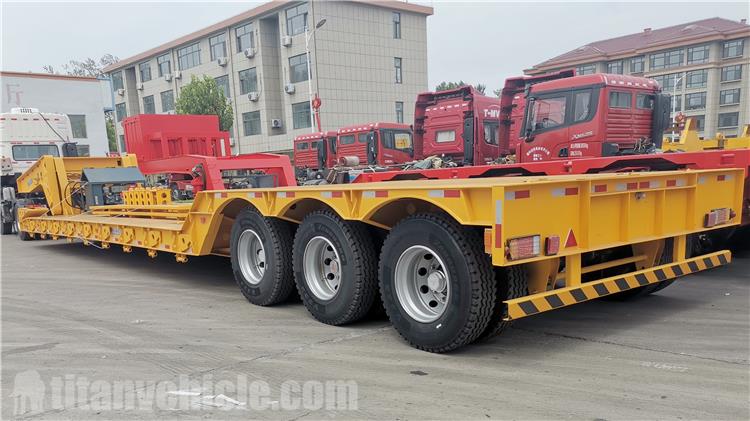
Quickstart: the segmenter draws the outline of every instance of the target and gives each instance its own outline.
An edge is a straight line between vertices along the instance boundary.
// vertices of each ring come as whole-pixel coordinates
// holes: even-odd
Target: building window
[[[153,94],[149,96],[147,96],[143,97],[143,113],[146,114],[156,114],[155,105]]]
[[[651,54],[650,59],[650,70],[655,70],[669,68],[678,66],[682,65],[683,61],[683,49],[677,49],[653,54]]]
[[[744,48],[744,40],[736,40],[724,42],[723,47],[722,58],[730,58],[742,56]]]
[[[675,82],[677,82],[676,90],[681,90],[682,88],[683,81],[681,78],[678,82],[677,80],[680,78],[681,73],[672,73],[674,74],[669,74],[650,77],[654,80],[658,82],[662,89],[666,91],[671,92],[675,89]]]
[[[200,48],[198,42],[189,46],[177,50],[178,62],[180,70],[185,70],[197,66],[201,64],[200,55]]]
[[[401,123],[405,122],[404,121],[404,103],[399,101],[395,102],[396,122]]]
[[[398,57],[394,57],[395,79],[395,83],[400,84],[402,83],[402,58]]]
[[[622,74],[623,72],[623,62],[624,61],[620,60],[619,61],[615,61],[607,63],[607,73],[614,74]]]
[[[740,100],[740,88],[731,89],[725,90],[720,91],[720,105],[739,104]]]
[[[225,98],[231,98],[230,93],[230,88],[229,84],[228,75],[224,75],[219,77],[215,78],[216,83],[219,88],[224,94]]]
[[[256,68],[252,68],[245,70],[241,71],[238,73],[240,85],[240,94],[246,94],[250,92],[257,92],[257,77]]]
[[[643,73],[645,69],[645,60],[644,56],[639,56],[637,57],[633,57],[630,62],[630,72],[633,73]]]
[[[579,75],[583,75],[592,74],[596,73],[596,65],[594,64],[590,64],[586,65],[583,65],[576,68],[576,74]]]
[[[311,127],[311,110],[309,102],[302,102],[300,103],[292,104],[293,120],[293,128],[296,129],[307,128]]]
[[[610,92],[609,97],[609,108],[631,108],[632,98],[632,94],[624,92]]]
[[[309,76],[307,67],[306,54],[301,54],[289,58],[290,83],[295,83],[309,80]]]
[[[171,74],[171,60],[169,55],[166,54],[158,57],[157,58],[158,74],[160,78],[168,74]]]
[[[210,57],[212,61],[217,59],[226,57],[226,34],[222,33],[215,36],[209,38],[210,53]]]
[[[722,68],[721,73],[721,81],[724,82],[732,81],[736,81],[741,79],[742,67],[741,65],[734,65],[732,66],[727,66]]]
[[[686,88],[690,89],[693,88],[702,88],[706,87],[708,76],[708,70],[704,69],[702,70],[692,71],[686,73]]]
[[[248,112],[242,114],[243,127],[245,136],[248,136],[261,134],[261,122],[260,111],[255,111],[253,112]]]
[[[71,124],[72,134],[73,139],[83,139],[87,138],[87,134],[86,125],[85,115],[68,115]]]
[[[670,110],[674,110],[675,112],[683,110],[682,109],[682,95],[676,95],[670,97]]]
[[[687,110],[704,109],[706,104],[706,92],[700,92],[696,93],[685,94],[685,109]]]
[[[150,64],[149,62],[139,63],[140,82],[144,82],[152,80]]]
[[[393,17],[393,38],[396,39],[401,39],[401,14],[398,12],[393,12],[392,19]]]
[[[739,119],[739,112],[733,112],[729,113],[720,113],[718,116],[718,127],[721,128],[737,127]]]
[[[115,105],[115,109],[116,119],[117,122],[121,122],[123,119],[127,117],[126,107],[126,103],[120,103]]]
[[[687,65],[704,63],[708,62],[709,58],[709,45],[701,45],[703,46],[691,47],[687,49]]]
[[[174,94],[172,90],[167,90],[169,91],[164,91],[160,93],[162,108],[162,112],[166,113],[175,109],[174,104]]]
[[[688,116],[695,121],[695,125],[696,129],[700,131],[704,130],[705,126],[705,115],[696,115],[694,116]]]
[[[124,89],[124,86],[122,77],[122,73],[120,70],[119,72],[113,73],[111,75],[113,89],[116,91],[120,89]]]
[[[237,52],[242,52],[250,48],[254,48],[254,39],[253,24],[249,23],[235,29],[236,40],[237,48]]]
[[[291,36],[300,34],[305,32],[307,27],[308,8],[308,4],[304,3],[292,8],[286,9],[286,17],[287,35]]]

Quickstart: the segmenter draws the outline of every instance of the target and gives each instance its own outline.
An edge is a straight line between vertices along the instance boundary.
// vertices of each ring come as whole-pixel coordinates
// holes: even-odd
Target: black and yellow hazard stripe
[[[585,283],[579,286],[563,288],[506,301],[506,313],[505,320],[513,320],[571,305],[636,288],[656,283],[727,264],[731,261],[731,251],[725,250],[681,261],[677,263],[672,263],[613,277]]]

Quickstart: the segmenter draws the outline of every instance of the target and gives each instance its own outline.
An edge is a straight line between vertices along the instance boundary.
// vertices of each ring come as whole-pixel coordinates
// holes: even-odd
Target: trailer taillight
[[[715,226],[724,224],[728,222],[737,215],[732,209],[728,208],[721,208],[712,210],[705,215],[704,224],[704,228],[710,228]]]
[[[540,235],[531,235],[533,236],[519,237],[508,240],[507,245],[506,254],[509,260],[514,260],[525,259],[535,257],[540,255],[540,248],[541,239]]]
[[[560,246],[560,237],[556,235],[546,237],[545,242],[545,255],[550,256],[555,255],[559,252]]]

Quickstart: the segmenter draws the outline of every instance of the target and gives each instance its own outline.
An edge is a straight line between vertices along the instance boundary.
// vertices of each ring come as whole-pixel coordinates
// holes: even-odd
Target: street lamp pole
[[[307,25],[305,28],[305,42],[306,58],[308,82],[308,93],[309,99],[308,104],[310,108],[310,113],[311,133],[315,133],[315,127],[316,129],[314,114],[312,108],[313,93],[312,88],[311,61],[310,51],[309,46],[310,41],[316,30],[320,28],[326,23],[326,19],[321,19],[315,26],[315,28],[311,31],[309,31]]]
[[[676,111],[676,92],[678,83],[682,80],[684,76],[677,78],[674,81],[673,85],[672,106],[671,121],[672,119],[672,132],[671,141],[674,142],[675,132],[674,122]]]

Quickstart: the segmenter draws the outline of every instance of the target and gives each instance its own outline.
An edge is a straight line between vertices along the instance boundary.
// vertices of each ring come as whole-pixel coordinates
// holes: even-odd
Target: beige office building
[[[231,102],[234,113],[234,123],[231,129],[233,153],[245,153],[266,151],[291,152],[293,137],[312,131],[310,114],[308,80],[311,75],[312,91],[322,99],[320,114],[323,130],[334,130],[342,126],[372,121],[413,122],[414,102],[417,94],[427,90],[426,20],[433,12],[432,8],[398,1],[274,1],[119,62],[104,70],[112,77],[117,120],[140,113],[173,113],[181,87],[190,82],[192,76],[208,75],[214,77]],[[306,55],[306,36],[309,41],[312,74],[308,75]],[[116,124],[121,145],[124,138],[121,125]],[[324,19],[324,26],[312,31]]]
[[[712,18],[659,29],[648,28],[639,33],[591,43],[538,64],[525,71],[527,75],[538,75],[564,69],[576,68],[578,75],[599,72],[637,75],[657,79],[664,91],[674,95],[676,110],[697,118],[702,135],[712,138],[718,131],[730,136],[736,136],[743,125],[750,122],[750,28],[745,19],[736,21],[720,18]]]

